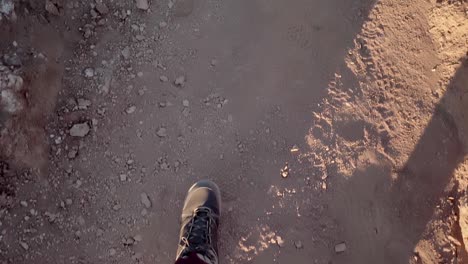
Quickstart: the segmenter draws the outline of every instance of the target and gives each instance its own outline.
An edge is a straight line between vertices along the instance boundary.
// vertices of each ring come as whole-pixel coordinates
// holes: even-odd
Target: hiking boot
[[[217,245],[219,217],[220,217],[221,199],[220,190],[216,184],[207,180],[203,180],[196,183],[189,189],[182,212],[180,237],[176,260],[188,258],[196,254],[202,261],[208,264],[218,264],[218,250]]]

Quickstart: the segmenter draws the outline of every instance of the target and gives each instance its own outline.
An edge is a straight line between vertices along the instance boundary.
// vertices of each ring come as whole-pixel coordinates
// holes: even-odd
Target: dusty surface
[[[223,200],[220,252],[221,263],[467,263],[468,207],[467,203],[468,97],[468,9],[465,1],[346,1],[342,0],[240,1],[141,1],[2,1],[0,26],[2,59],[1,78],[10,74],[24,79],[20,88],[0,87],[16,97],[2,97],[1,113],[0,263],[171,263],[175,255],[180,210],[186,190],[196,179],[209,178],[221,185]],[[24,107],[7,111],[14,101]],[[14,11],[5,8],[8,2],[16,3]]]

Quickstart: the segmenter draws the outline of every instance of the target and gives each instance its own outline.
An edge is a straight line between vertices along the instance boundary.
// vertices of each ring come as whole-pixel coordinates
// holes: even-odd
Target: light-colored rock
[[[465,196],[459,199],[459,224],[462,238],[465,249],[468,253],[468,195],[465,195]]]
[[[72,128],[69,131],[70,135],[74,137],[84,137],[89,133],[90,129],[89,125],[86,122],[82,123],[74,124]]]
[[[95,7],[98,12],[102,15],[105,15],[109,13],[109,9],[105,3],[104,4],[102,0],[97,0],[96,3],[96,7]]]
[[[60,13],[57,6],[50,0],[46,0],[45,7],[46,11],[49,13],[53,15],[59,16],[60,14]]]
[[[148,195],[147,194],[143,192],[142,194],[141,192],[140,199],[141,197],[141,202],[145,207],[149,209],[149,207],[150,209],[152,204],[150,199]]]
[[[174,82],[175,85],[181,87],[183,87],[186,81],[185,75],[184,77],[183,75],[178,77],[177,77]]]
[[[345,243],[343,242],[344,243],[340,243],[336,245],[335,246],[335,252],[337,253],[341,253],[346,251],[347,249],[347,247]]]
[[[10,89],[7,89],[0,92],[0,110],[12,114],[16,114],[23,110],[24,109],[24,105],[23,100],[20,99],[17,93]]]
[[[160,77],[160,81],[163,82],[167,82],[168,81],[168,77],[163,75],[161,76]]]
[[[126,113],[129,114],[131,114],[135,112],[136,110],[136,106],[132,105],[133,106],[129,106],[126,110]]]
[[[95,70],[93,68],[87,67],[89,68],[85,68],[84,72],[83,72],[85,77],[87,78],[91,78],[94,77],[95,73]]]
[[[126,60],[130,58],[130,49],[128,46],[126,47],[121,51],[121,55],[122,55],[125,60],[126,58]]]
[[[148,10],[149,8],[149,4],[148,0],[136,0],[136,5],[138,9],[144,10]]]
[[[183,101],[182,103],[184,107],[189,107],[189,101],[187,100],[183,100]]]
[[[162,138],[162,137],[166,137],[167,135],[167,129],[163,127],[160,127],[157,132],[157,135]]]

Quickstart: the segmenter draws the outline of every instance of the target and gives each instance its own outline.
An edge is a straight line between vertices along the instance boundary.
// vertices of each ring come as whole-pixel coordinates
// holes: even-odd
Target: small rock
[[[161,76],[160,77],[160,81],[163,82],[167,82],[168,81],[168,77],[163,75]]]
[[[22,248],[27,251],[28,249],[29,251],[29,245],[26,243],[22,241],[19,242]]]
[[[53,15],[59,16],[60,14],[60,13],[57,6],[50,0],[46,0],[45,6],[45,10],[48,12]]]
[[[141,202],[145,207],[149,209],[151,206],[152,205],[148,195],[145,193],[141,193]]]
[[[346,251],[347,248],[345,243],[344,242],[336,245],[335,246],[335,252],[337,253],[341,253],[345,251]]]
[[[125,60],[126,58],[126,60],[130,58],[130,49],[128,46],[126,47],[121,51],[121,55],[122,55]]]
[[[136,110],[136,106],[131,106],[127,108],[126,111],[127,114],[131,114],[135,112]]]
[[[127,238],[124,238],[123,241],[122,240],[124,246],[131,246],[135,244],[135,240],[131,237]]]
[[[184,107],[189,107],[189,101],[187,100],[183,100],[183,101],[182,103]]]
[[[288,163],[286,163],[284,167],[280,170],[280,173],[283,178],[287,178],[289,176],[290,170]]]
[[[163,21],[159,23],[159,28],[165,28],[167,25],[167,23]]]
[[[91,106],[91,102],[92,101],[81,98],[78,98],[80,99],[77,99],[78,107],[78,109],[85,110],[90,106]]]
[[[92,68],[88,68],[90,67],[86,68],[85,67],[84,74],[86,78],[90,78],[94,77],[95,73],[95,70]]]
[[[136,35],[135,38],[137,41],[143,41],[145,38],[145,36],[141,35]]]
[[[213,67],[217,65],[217,63],[218,63],[216,59],[212,59],[211,62],[211,66],[213,66]]]
[[[123,181],[121,182],[126,181],[127,181],[127,175],[125,174],[121,174],[120,177],[120,181]]]
[[[279,247],[284,247],[285,241],[281,238],[283,237],[277,236],[276,238],[276,242]]]
[[[139,72],[138,71],[137,76],[141,78],[141,76],[142,78],[144,74],[143,73],[143,72]]]
[[[98,12],[102,15],[105,15],[109,13],[109,9],[105,3],[104,4],[101,0],[97,0],[99,1],[96,1],[96,7],[95,7]]]
[[[112,247],[109,251],[109,255],[112,256],[116,255],[117,251],[113,248]]]
[[[137,242],[141,242],[143,239],[141,235],[136,235],[132,238]]]
[[[302,249],[303,247],[303,245],[301,241],[295,241],[294,244],[297,250],[298,249]]]
[[[65,200],[66,205],[68,205],[68,206],[72,205],[73,202],[72,199],[68,198]]]
[[[149,9],[149,5],[148,0],[136,0],[136,4],[137,8],[143,10],[147,10]]]
[[[89,125],[85,122],[85,123],[74,124],[72,128],[69,131],[70,135],[74,137],[84,137],[89,133],[90,129]]]
[[[185,80],[185,76],[182,75],[182,76],[177,77],[174,82],[175,85],[181,87],[183,87],[185,83],[186,79]]]
[[[69,151],[67,155],[67,156],[69,159],[73,159],[76,158],[78,151],[74,149],[73,149]]]
[[[20,204],[22,207],[28,207],[28,203],[25,201],[21,201]]]
[[[161,127],[157,132],[157,136],[161,137],[162,138],[167,136],[167,129],[163,127]]]

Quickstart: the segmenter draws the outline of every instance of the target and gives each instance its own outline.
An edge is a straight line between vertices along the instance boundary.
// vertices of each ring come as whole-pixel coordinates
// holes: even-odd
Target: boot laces
[[[185,248],[181,254],[184,255],[193,252],[199,253],[205,256],[210,259],[212,263],[217,263],[217,258],[214,249],[212,245],[212,226],[215,221],[213,214],[211,209],[206,207],[198,207],[194,212],[193,216],[191,220],[187,225],[187,230],[181,240]]]

